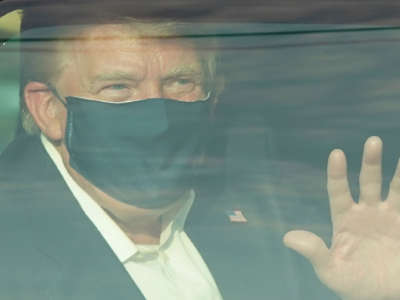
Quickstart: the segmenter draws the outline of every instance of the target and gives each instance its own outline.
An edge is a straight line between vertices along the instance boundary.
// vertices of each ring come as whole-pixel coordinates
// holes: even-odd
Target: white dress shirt
[[[183,229],[186,217],[194,200],[194,191],[190,191],[186,202],[173,219],[168,222],[161,233],[159,245],[139,245],[134,243],[120,228],[112,219],[72,178],[65,167],[59,153],[43,134],[41,139],[45,149],[59,171],[75,198],[86,215],[96,227],[121,263],[125,267],[131,278],[141,291],[146,299],[163,299],[220,300],[222,297],[211,274],[199,253]]]

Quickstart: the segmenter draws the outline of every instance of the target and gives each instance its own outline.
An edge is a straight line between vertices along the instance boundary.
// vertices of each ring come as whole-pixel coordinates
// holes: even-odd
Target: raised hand
[[[330,250],[321,239],[313,233],[304,231],[290,231],[284,237],[284,244],[309,259],[321,281],[345,300],[400,300],[400,163],[398,165],[390,186],[390,190],[387,199],[382,202],[381,195],[381,184],[382,180],[381,169],[382,141],[377,137],[371,137],[365,142],[360,179],[360,198],[358,203],[353,201],[348,185],[346,157],[342,151],[337,149],[331,152],[328,162],[328,190],[333,231],[331,246]]]

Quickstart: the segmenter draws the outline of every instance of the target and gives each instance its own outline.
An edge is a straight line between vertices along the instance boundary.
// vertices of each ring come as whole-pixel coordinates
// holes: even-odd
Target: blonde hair
[[[35,29],[22,35],[25,40],[21,45],[21,60],[20,101],[21,125],[28,134],[38,134],[40,131],[36,124],[25,103],[24,94],[24,88],[29,82],[34,81],[45,83],[56,82],[65,67],[69,63],[66,55],[68,51],[68,43],[75,40],[85,40],[85,30],[96,27],[103,24],[113,24],[126,26],[131,30],[133,34],[132,38],[162,38],[182,40],[187,41],[193,45],[195,49],[203,51],[198,51],[200,62],[203,69],[204,77],[206,88],[210,91],[213,99],[212,105],[215,106],[218,96],[223,88],[223,78],[217,75],[217,42],[215,38],[207,38],[194,34],[196,25],[187,24],[172,22],[161,22],[145,21],[127,17],[105,20],[93,25],[83,25]]]

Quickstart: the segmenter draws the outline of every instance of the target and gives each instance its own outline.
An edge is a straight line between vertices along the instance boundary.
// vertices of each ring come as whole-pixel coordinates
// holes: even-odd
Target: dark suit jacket
[[[77,203],[42,146],[38,137],[19,136],[3,153],[0,158],[0,231],[1,235],[0,260],[0,299],[97,299],[143,299],[142,295],[112,251],[97,230],[84,214]],[[244,201],[242,209],[250,222],[242,224],[230,223],[225,211],[232,209],[228,199],[213,199],[213,197],[201,196],[195,202],[187,221],[185,230],[203,257],[215,279],[225,299],[300,299],[304,300],[321,299],[338,299],[319,283],[308,264],[302,259],[283,247],[281,240],[283,231],[271,226],[271,222],[263,222],[267,217],[258,214],[257,207],[248,200]],[[153,286],[157,290],[157,281]]]

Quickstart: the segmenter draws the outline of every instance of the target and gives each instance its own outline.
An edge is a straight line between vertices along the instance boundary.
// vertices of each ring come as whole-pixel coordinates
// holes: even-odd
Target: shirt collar
[[[41,141],[46,151],[57,168],[71,192],[86,215],[97,229],[118,258],[123,263],[139,252],[138,247],[141,245],[136,245],[121,229],[107,213],[99,206],[97,202],[86,193],[75,181],[71,176],[64,165],[61,156],[50,141],[42,134]],[[160,245],[156,247],[157,249],[166,246],[170,240],[177,231],[182,231],[187,216],[193,203],[195,196],[194,191],[192,190],[184,197],[188,198],[174,216],[165,216],[162,220],[163,229],[160,238]]]

